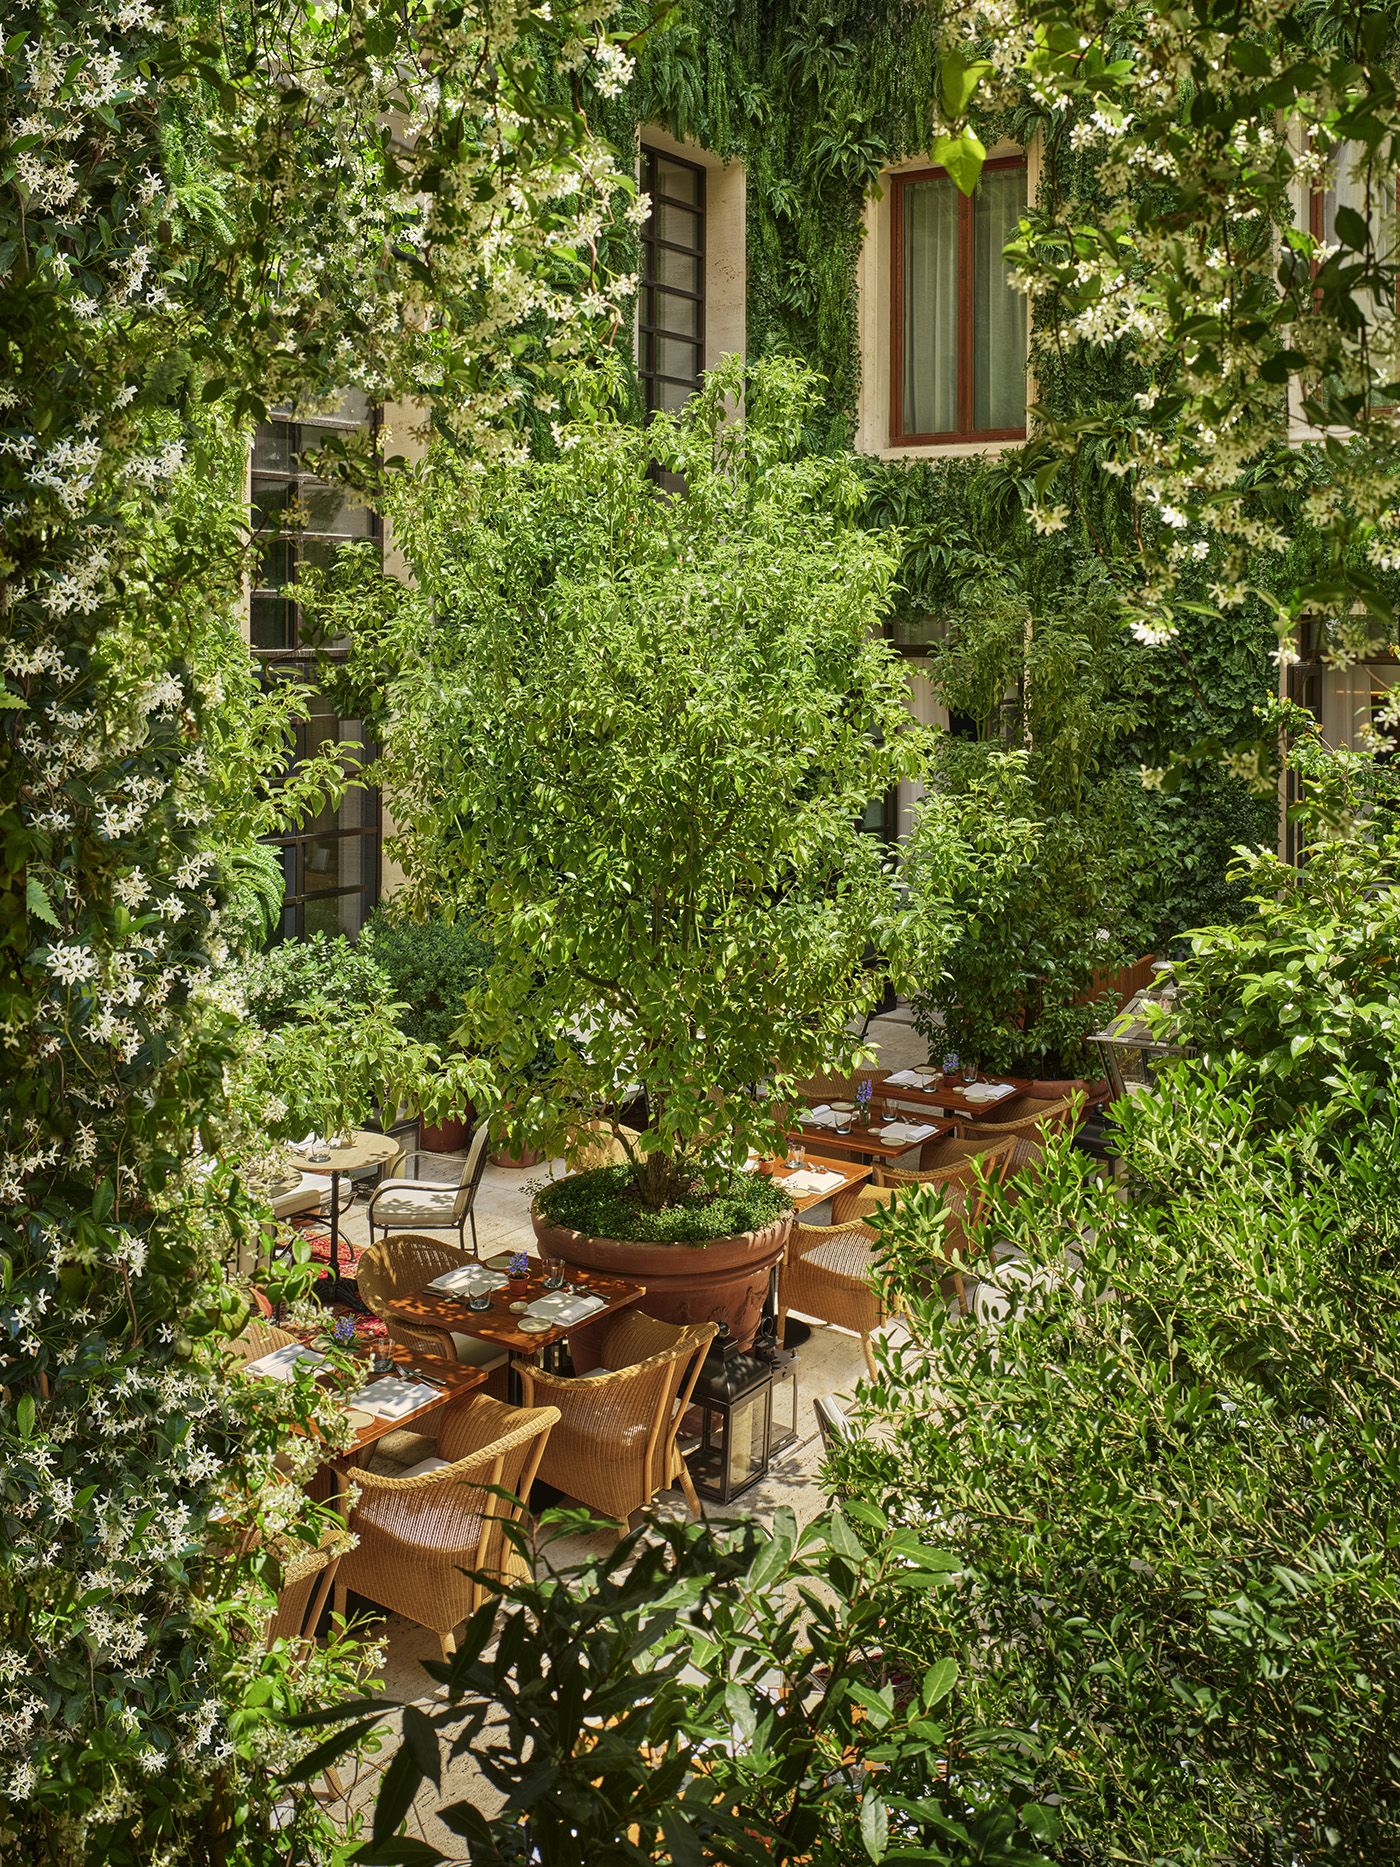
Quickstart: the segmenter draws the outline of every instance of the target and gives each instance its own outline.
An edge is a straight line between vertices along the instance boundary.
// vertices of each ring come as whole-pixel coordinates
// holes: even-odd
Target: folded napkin
[[[828,1105],[819,1105],[816,1109],[809,1110],[801,1119],[806,1124],[819,1127],[835,1129],[843,1121],[849,1123],[853,1117],[847,1112],[838,1113]]]
[[[472,1295],[507,1287],[509,1278],[480,1265],[462,1265],[443,1273],[428,1284],[427,1289],[450,1295]]]
[[[403,1418],[417,1409],[443,1398],[442,1390],[427,1383],[411,1381],[398,1377],[389,1376],[376,1380],[349,1397],[345,1403],[348,1407],[364,1409],[385,1420],[395,1420]]]
[[[920,1089],[936,1080],[941,1072],[912,1068],[893,1073],[885,1079],[883,1087],[887,1088],[902,1087]]]
[[[525,1313],[532,1318],[549,1322],[552,1326],[573,1325],[607,1306],[605,1298],[585,1293],[573,1293],[561,1290],[549,1293],[531,1302]]]
[[[787,1175],[783,1182],[785,1190],[795,1195],[823,1194],[840,1185],[847,1175],[834,1170],[802,1169]]]
[[[322,1365],[326,1359],[324,1355],[299,1343],[285,1345],[246,1365],[246,1372],[289,1382],[298,1364],[308,1362],[314,1365]]]
[[[890,1143],[901,1142],[911,1144],[924,1140],[937,1132],[936,1126],[932,1124],[897,1121],[885,1126],[881,1132],[881,1138]]]
[[[967,1100],[976,1102],[995,1101],[1014,1093],[1014,1085],[1006,1084],[973,1084],[964,1086],[962,1093]]]

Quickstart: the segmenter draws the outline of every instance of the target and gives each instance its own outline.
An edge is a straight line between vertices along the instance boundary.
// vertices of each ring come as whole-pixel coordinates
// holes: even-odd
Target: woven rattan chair
[[[833,1200],[833,1231],[854,1228],[872,1239],[875,1235],[862,1221],[910,1187],[936,1186],[942,1189],[946,1214],[943,1243],[946,1264],[962,1313],[969,1313],[963,1268],[968,1254],[966,1226],[981,1206],[988,1174],[1006,1175],[1017,1144],[1015,1138],[1004,1137],[978,1154],[931,1173],[916,1173],[888,1167],[881,1170],[885,1183],[882,1187],[853,1189]],[[861,1332],[868,1367],[874,1372],[870,1333],[886,1319],[876,1314]],[[788,1297],[788,1278],[784,1276],[784,1300],[806,1313],[823,1314],[795,1295]],[[871,1308],[865,1312],[867,1317],[878,1310],[878,1301],[870,1290]]]
[[[518,1520],[523,1506],[495,1496],[483,1487],[498,1486],[518,1501],[528,1497],[550,1432],[561,1416],[555,1406],[516,1408],[480,1395],[469,1404],[446,1411],[438,1437],[440,1466],[394,1479],[336,1464],[343,1486],[352,1482],[361,1493],[348,1522],[359,1543],[343,1560],[336,1581],[336,1608],[343,1614],[349,1588],[437,1633],[444,1659],[455,1651],[454,1629],[492,1595],[491,1587],[463,1571],[484,1571],[504,1582],[526,1575],[523,1559],[501,1532],[501,1522]]]
[[[873,1261],[871,1246],[878,1234],[864,1224],[849,1221],[825,1226],[795,1225],[790,1235],[780,1279],[778,1337],[781,1342],[789,1307],[835,1326],[858,1332],[872,1379],[876,1371],[869,1336],[890,1314],[870,1280]]]
[[[246,1363],[258,1360],[280,1348],[298,1343],[299,1338],[271,1323],[260,1315],[254,1315],[249,1318],[239,1336],[229,1343],[229,1351]]]
[[[457,1185],[397,1176],[397,1172],[381,1181],[370,1195],[367,1210],[370,1240],[373,1245],[376,1229],[386,1234],[401,1229],[414,1232],[456,1229],[464,1250],[466,1226],[471,1223],[474,1255],[480,1256],[473,1208],[486,1163],[489,1144],[489,1125],[483,1121],[476,1126]],[[394,1163],[395,1171],[405,1158],[402,1153]]]
[[[1039,1141],[1076,1121],[1076,1111],[1081,1117],[1085,1104],[1083,1095],[1077,1094],[1055,1101],[1043,1101],[1027,1096],[1014,1098],[998,1109],[998,1120],[965,1123],[961,1137],[937,1136],[925,1142],[920,1152],[920,1170],[938,1169],[968,1157],[968,1152],[981,1153],[992,1143],[1009,1137]]]
[[[396,1234],[364,1250],[356,1267],[359,1293],[372,1312],[384,1322],[390,1339],[415,1351],[490,1369],[507,1364],[507,1352],[474,1336],[442,1330],[422,1322],[408,1322],[389,1315],[394,1302],[421,1290],[443,1273],[477,1262],[472,1254],[446,1240],[411,1234]]]
[[[680,1424],[716,1325],[674,1326],[629,1309],[613,1322],[602,1346],[607,1373],[581,1379],[548,1373],[524,1363],[516,1363],[526,1403],[538,1400],[555,1403],[562,1417],[547,1446],[539,1474],[544,1481],[619,1523],[623,1535],[632,1512],[650,1505],[657,1492],[679,1483],[694,1516],[699,1514],[698,1499],[676,1443]]]

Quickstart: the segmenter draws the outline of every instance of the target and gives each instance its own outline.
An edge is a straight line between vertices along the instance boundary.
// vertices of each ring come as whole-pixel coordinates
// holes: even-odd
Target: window
[[[371,424],[371,413],[363,396],[350,395],[329,415],[296,419],[281,416],[259,426],[254,437],[252,468],[253,521],[263,540],[251,605],[251,648],[267,679],[310,683],[316,648],[302,640],[295,588],[303,566],[329,564],[338,548],[350,540],[379,538],[378,518],[343,489],[323,482],[305,469],[302,457],[330,434],[351,432]],[[281,850],[284,881],[281,939],[301,939],[315,932],[356,934],[379,894],[379,808],[378,793],[359,786],[349,788],[338,808],[325,810],[287,835],[268,839]],[[311,688],[311,717],[298,725],[288,752],[289,768],[331,744],[364,744],[360,721],[338,717],[327,697]]]
[[[650,197],[650,211],[642,233],[643,280],[639,310],[639,372],[648,412],[679,409],[700,386],[704,356],[705,169],[644,145],[641,154],[642,188]]]
[[[1011,288],[1002,249],[1015,234],[1027,201],[1024,157],[986,163],[974,194],[966,199],[946,172],[934,170],[893,177],[892,384],[892,443],[1021,439],[1025,433],[1026,299]]]

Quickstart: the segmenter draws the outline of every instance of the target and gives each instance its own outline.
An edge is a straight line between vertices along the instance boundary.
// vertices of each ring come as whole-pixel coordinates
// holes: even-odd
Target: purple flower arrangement
[[[510,1255],[508,1262],[508,1276],[513,1280],[523,1280],[528,1278],[530,1267],[528,1255],[523,1251],[516,1251]]]

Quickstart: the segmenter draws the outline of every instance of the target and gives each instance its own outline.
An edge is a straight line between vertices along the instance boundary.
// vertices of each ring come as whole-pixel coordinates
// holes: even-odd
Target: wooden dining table
[[[808,1152],[805,1160],[805,1170],[826,1173],[836,1172],[842,1176],[840,1183],[818,1191],[803,1194],[791,1193],[797,1212],[803,1213],[845,1191],[861,1185],[870,1179],[873,1169],[867,1164],[833,1158]],[[782,1185],[804,1169],[790,1168],[782,1161],[759,1162],[755,1170]]]
[[[922,1142],[905,1139],[885,1140],[881,1132],[886,1123],[878,1121],[868,1125],[854,1126],[844,1132],[805,1123],[788,1133],[790,1140],[848,1151],[875,1164],[885,1164],[895,1161]],[[933,1132],[920,1140],[933,1139],[935,1134],[946,1132],[955,1125],[952,1120],[941,1118],[927,1124]],[[840,1161],[832,1160],[831,1166],[841,1165]]]
[[[966,1096],[961,1078],[941,1081],[936,1085],[918,1089],[902,1085],[882,1086],[881,1092],[886,1102],[893,1101],[909,1105],[918,1111],[926,1110],[936,1113],[951,1112],[964,1120],[995,1119],[995,1111],[1028,1090],[1029,1081],[1000,1076],[996,1081],[1011,1084],[1011,1093],[991,1100],[983,1099],[971,1100]]]
[[[492,1292],[489,1309],[473,1310],[465,1300],[426,1288],[395,1299],[385,1307],[388,1315],[407,1322],[471,1336],[526,1358],[537,1358],[546,1370],[558,1364],[558,1345],[577,1331],[593,1327],[646,1296],[645,1286],[570,1266],[566,1267],[566,1280],[577,1293],[599,1296],[604,1304],[576,1322],[555,1324],[540,1332],[521,1329],[519,1316],[509,1308],[517,1299],[508,1286]],[[523,1299],[528,1303],[547,1293],[541,1265],[533,1260]]]

